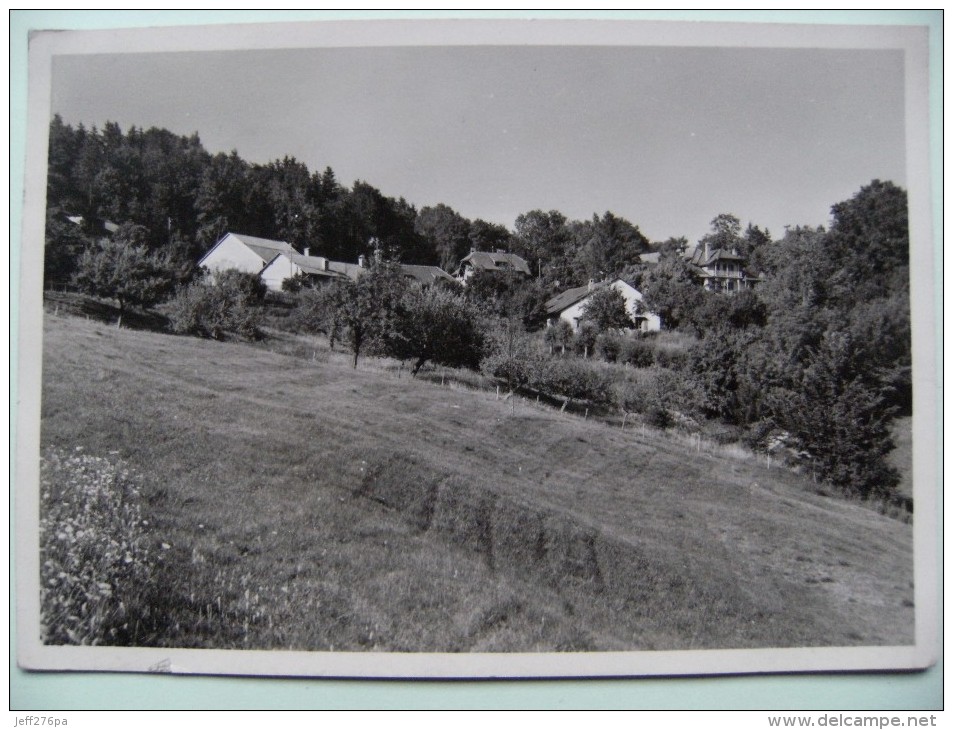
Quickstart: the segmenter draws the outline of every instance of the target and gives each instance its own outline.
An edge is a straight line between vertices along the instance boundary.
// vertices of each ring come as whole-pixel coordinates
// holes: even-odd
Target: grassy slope
[[[171,621],[145,640],[155,644],[405,650],[510,650],[678,648],[911,643],[913,623],[911,527],[857,505],[815,494],[796,476],[737,459],[693,453],[663,433],[620,430],[525,404],[515,410],[491,394],[444,388],[367,368],[355,371],[322,350],[314,362],[250,347],[111,328],[71,317],[46,317],[42,443],[104,454],[117,450],[149,477],[151,526],[168,570],[161,594]]]

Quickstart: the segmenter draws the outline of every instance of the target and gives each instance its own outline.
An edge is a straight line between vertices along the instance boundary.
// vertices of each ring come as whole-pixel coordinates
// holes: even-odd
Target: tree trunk
[[[416,376],[423,365],[427,361],[427,357],[420,357],[415,364],[412,370],[412,376],[416,378]]]

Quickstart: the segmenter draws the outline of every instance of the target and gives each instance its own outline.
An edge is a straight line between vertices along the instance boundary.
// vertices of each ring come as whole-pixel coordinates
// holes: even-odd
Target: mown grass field
[[[521,651],[667,649],[910,644],[913,640],[912,527],[861,505],[819,493],[809,479],[735,455],[698,452],[668,433],[614,427],[530,403],[498,400],[496,394],[401,377],[367,360],[356,370],[318,341],[250,346],[117,328],[72,316],[48,313],[45,325],[42,421],[42,445],[97,455],[117,453],[143,475],[144,513],[159,562],[150,623],[137,634],[140,644],[161,646],[410,651]]]

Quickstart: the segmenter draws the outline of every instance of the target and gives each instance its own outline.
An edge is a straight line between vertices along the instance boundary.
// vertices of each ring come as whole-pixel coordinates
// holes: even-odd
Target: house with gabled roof
[[[229,232],[224,235],[200,260],[197,264],[213,273],[230,269],[234,269],[251,274],[260,274],[267,265],[279,254],[295,254],[295,250],[290,243]]]
[[[309,249],[305,249],[305,255],[294,252],[283,252],[275,256],[261,271],[261,279],[270,290],[280,291],[285,280],[302,275],[310,279],[315,283],[328,283],[335,280],[357,280],[364,268],[364,263],[360,258],[357,264],[333,261],[324,257],[310,255]]]
[[[661,318],[656,314],[645,311],[642,305],[643,294],[622,279],[616,279],[615,281],[596,283],[590,281],[589,284],[566,290],[548,300],[545,304],[547,320],[547,327],[557,324],[559,320],[565,321],[576,331],[585,314],[586,307],[592,294],[602,288],[608,286],[619,292],[625,301],[627,311],[634,324],[634,329],[644,332],[661,330]]]
[[[281,291],[284,280],[297,276],[305,276],[316,284],[330,283],[335,280],[350,280],[355,281],[366,271],[367,263],[366,256],[359,256],[357,264],[334,261],[321,256],[293,253],[280,253],[261,271],[261,279],[270,290]],[[456,280],[437,266],[412,265],[401,264],[400,269],[404,277],[426,287],[439,282],[454,284]]]
[[[717,249],[711,250],[707,242],[686,254],[686,260],[691,270],[702,282],[705,289],[712,291],[733,292],[751,289],[761,281],[760,276],[749,274],[746,270],[747,259],[735,250]]]
[[[457,280],[464,283],[474,274],[479,271],[508,272],[513,272],[518,275],[528,278],[532,275],[527,261],[518,255],[499,250],[493,252],[473,251],[463,259],[454,275]]]
[[[401,264],[400,268],[405,277],[418,283],[423,286],[429,286],[437,284],[457,284],[456,280],[442,269],[436,266]]]
[[[359,255],[357,263],[334,261],[322,256],[310,256],[310,248],[305,248],[303,253],[299,253],[287,242],[255,237],[243,234],[227,233],[199,262],[199,266],[203,266],[211,272],[233,269],[257,275],[270,290],[280,291],[285,280],[301,275],[317,283],[329,283],[336,280],[355,281],[366,271],[367,257]],[[455,283],[455,279],[437,266],[409,265],[402,264],[400,268],[405,277],[424,286],[432,285],[438,282]]]

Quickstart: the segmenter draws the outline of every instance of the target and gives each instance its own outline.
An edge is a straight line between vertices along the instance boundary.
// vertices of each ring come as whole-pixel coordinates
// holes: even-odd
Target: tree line
[[[152,252],[163,252],[184,266],[193,263],[228,231],[287,241],[301,251],[304,247],[333,260],[352,261],[375,252],[392,261],[438,266],[451,272],[471,250],[507,249],[524,257],[546,291],[616,275],[638,263],[638,255],[651,249],[649,242],[634,224],[608,211],[584,221],[571,221],[557,211],[531,211],[517,217],[513,231],[500,224],[465,217],[443,203],[419,209],[404,199],[387,196],[368,182],[357,180],[349,188],[338,181],[331,166],[315,172],[293,156],[258,165],[243,160],[237,152],[212,154],[205,150],[197,134],[182,137],[164,129],[131,127],[124,133],[115,122],[106,122],[101,129],[67,125],[57,114],[50,124],[46,276],[49,282],[68,282],[83,251],[105,233],[105,223],[134,224],[145,230],[141,242]],[[79,227],[66,220],[66,216],[83,217]]]

